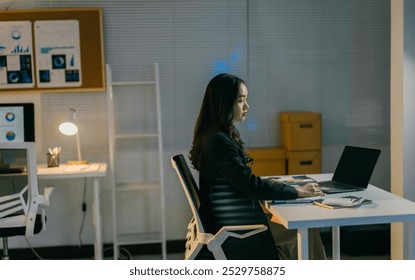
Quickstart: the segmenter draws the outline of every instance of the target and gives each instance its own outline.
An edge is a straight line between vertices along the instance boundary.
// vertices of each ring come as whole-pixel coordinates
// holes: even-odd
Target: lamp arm
[[[80,142],[79,133],[76,133],[77,150],[78,160],[80,163],[82,159],[81,156],[81,151]]]

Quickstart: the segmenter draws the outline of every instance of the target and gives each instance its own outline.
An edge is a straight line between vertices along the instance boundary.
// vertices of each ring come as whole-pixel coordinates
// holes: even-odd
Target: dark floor
[[[340,227],[341,259],[348,260],[390,260],[390,225],[386,224],[381,224],[377,225],[368,225]],[[22,249],[10,249],[10,258],[15,260],[42,259],[93,259],[93,245],[79,246],[71,246],[55,248],[36,248],[34,251],[28,248]],[[162,259],[160,252],[160,244],[146,244],[142,245],[135,245],[125,248],[121,248],[120,259],[130,259],[153,260]],[[184,240],[167,241],[168,260],[178,260],[183,259]],[[327,258],[332,259],[332,240],[331,228],[321,228],[321,236],[326,252]],[[113,252],[111,243],[104,246],[104,259],[113,259]]]
[[[390,224],[376,224],[374,225],[365,225],[341,227],[340,228],[341,259],[356,260],[390,260]],[[327,257],[331,259],[332,253],[331,228],[321,228],[321,237],[326,250]]]

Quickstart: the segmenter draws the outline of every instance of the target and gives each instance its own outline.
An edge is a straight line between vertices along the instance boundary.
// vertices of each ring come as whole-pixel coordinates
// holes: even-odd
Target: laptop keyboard
[[[13,168],[0,168],[0,174],[6,174],[19,173],[23,173],[24,169],[24,168],[19,167],[15,167]]]
[[[345,189],[348,189],[352,186],[345,184],[339,183],[331,181],[325,181],[327,182],[323,182],[319,183],[319,185],[324,187],[327,188]]]

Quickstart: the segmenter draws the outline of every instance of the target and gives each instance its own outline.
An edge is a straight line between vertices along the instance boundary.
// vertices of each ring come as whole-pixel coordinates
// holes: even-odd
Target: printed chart
[[[31,22],[29,21],[0,21],[0,88],[30,88],[34,87],[33,58]]]
[[[13,142],[24,142],[24,116],[23,107],[5,107],[0,109],[0,143]]]
[[[41,88],[60,87],[73,87],[82,86],[80,41],[79,30],[79,24],[78,20],[48,20],[46,21],[38,21],[34,22],[36,61],[37,87]]]

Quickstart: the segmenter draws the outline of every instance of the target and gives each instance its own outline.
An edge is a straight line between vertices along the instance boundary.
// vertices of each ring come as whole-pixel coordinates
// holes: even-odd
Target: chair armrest
[[[226,257],[221,246],[225,241],[229,237],[233,237],[241,239],[257,234],[264,231],[268,229],[267,225],[259,224],[249,225],[227,226],[223,226],[213,237],[211,234],[205,234],[207,233],[202,234],[203,243],[207,244],[207,248],[213,253],[216,259],[226,259]],[[238,231],[244,231],[244,233],[238,233]]]
[[[41,204],[42,207],[49,207],[49,199],[54,190],[54,187],[47,187],[44,189],[43,198],[43,202]]]
[[[41,203],[42,203],[43,199],[41,196],[35,196],[37,197],[32,197],[30,202],[31,204],[32,205],[28,205],[28,212],[26,216],[26,227],[25,236],[28,238],[33,237],[36,218],[38,208]]]
[[[41,211],[42,227],[42,231],[46,230],[46,221],[45,208],[49,206],[49,198],[52,193],[54,189],[53,187],[48,187],[44,189],[44,195],[39,195],[35,197],[32,197],[31,201],[32,205],[29,206],[29,210],[27,215],[26,232],[25,234],[28,238],[33,236],[34,234],[34,229],[36,216],[38,212],[38,207],[39,207]]]
[[[43,198],[43,202],[40,204],[41,210],[42,227],[42,231],[45,231],[46,229],[46,219],[45,208],[48,207],[49,207],[50,202],[49,200],[50,196],[53,192],[54,191],[54,187],[46,187],[44,190]]]

